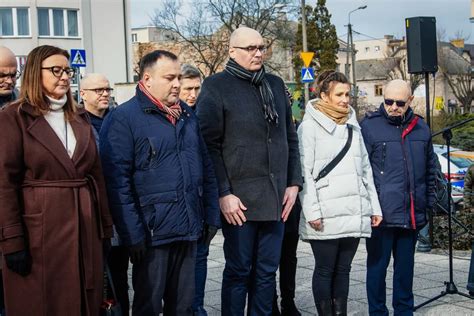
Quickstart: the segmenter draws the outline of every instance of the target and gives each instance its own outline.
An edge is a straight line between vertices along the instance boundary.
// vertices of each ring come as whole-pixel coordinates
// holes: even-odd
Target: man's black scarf
[[[225,70],[230,74],[241,79],[246,80],[251,82],[251,84],[257,87],[259,91],[263,101],[263,110],[265,118],[268,122],[273,124],[278,125],[278,121],[279,117],[275,109],[275,103],[274,96],[271,90],[271,88],[265,76],[265,70],[263,64],[261,69],[256,72],[252,72],[246,69],[241,66],[231,58],[230,58],[226,65]]]

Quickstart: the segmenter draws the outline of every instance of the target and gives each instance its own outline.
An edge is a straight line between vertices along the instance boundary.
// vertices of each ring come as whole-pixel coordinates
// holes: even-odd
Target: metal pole
[[[301,4],[302,24],[302,36],[303,52],[307,52],[308,51],[307,42],[306,18],[305,5],[305,0],[301,0]],[[304,106],[309,100],[309,94],[308,83],[304,83]]]
[[[430,117],[430,110],[429,85],[429,74],[427,71],[425,74],[425,86],[426,102],[425,107],[426,115],[425,113],[426,118],[426,122],[427,124],[430,128],[431,130]]]
[[[77,90],[77,103],[79,104],[81,99],[80,98],[80,67],[76,67],[76,74]]]
[[[359,110],[358,107],[358,90],[356,78],[355,57],[356,51],[353,43],[352,28],[351,24],[349,24],[350,44],[351,49],[352,65],[352,72],[353,92],[354,93],[353,100],[353,104],[352,104],[357,114]]]
[[[349,78],[349,55],[351,51],[352,47],[350,45],[350,32],[351,28],[350,19],[350,14],[349,16],[349,20],[347,37],[346,48],[346,59],[345,70],[345,74],[346,78]]]

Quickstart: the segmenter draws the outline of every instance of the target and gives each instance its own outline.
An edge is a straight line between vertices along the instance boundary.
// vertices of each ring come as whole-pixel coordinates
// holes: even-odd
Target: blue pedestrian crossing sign
[[[304,83],[308,83],[314,81],[314,69],[312,68],[302,68],[301,71],[301,81]]]
[[[71,49],[71,66],[74,67],[86,67],[86,53],[85,49]]]

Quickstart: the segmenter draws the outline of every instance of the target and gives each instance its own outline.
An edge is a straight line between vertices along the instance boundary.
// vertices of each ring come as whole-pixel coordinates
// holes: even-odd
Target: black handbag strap
[[[351,146],[353,134],[353,130],[351,125],[347,124],[348,132],[348,138],[343,148],[342,149],[333,160],[320,171],[317,177],[314,181],[315,181],[315,183],[329,174],[337,165],[344,157],[347,153]]]

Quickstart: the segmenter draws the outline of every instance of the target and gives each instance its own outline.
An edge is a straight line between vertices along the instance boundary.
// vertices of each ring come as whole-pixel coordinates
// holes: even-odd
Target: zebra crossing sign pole
[[[80,103],[80,68],[82,67],[86,67],[86,53],[85,49],[71,49],[71,54],[70,52],[71,60],[71,67],[75,68],[76,79],[77,85],[77,102]]]

